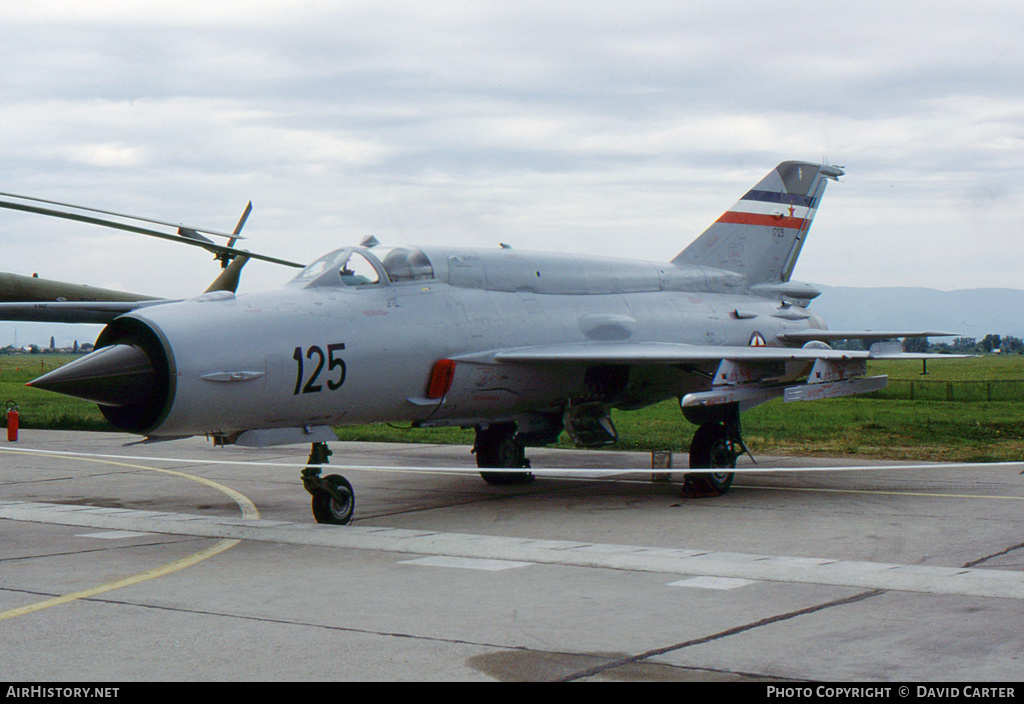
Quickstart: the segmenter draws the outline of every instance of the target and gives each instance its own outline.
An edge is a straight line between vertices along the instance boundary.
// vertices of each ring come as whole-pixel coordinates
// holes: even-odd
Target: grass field
[[[113,430],[94,404],[52,393],[26,387],[25,383],[60,365],[78,357],[70,355],[28,355],[0,356],[0,403],[5,408],[9,400],[17,403],[19,411],[19,423],[21,428],[46,428],[84,430]]]
[[[837,456],[850,455],[877,458],[953,461],[1010,461],[1024,458],[1024,393],[1008,400],[993,402],[948,402],[943,395],[940,399],[911,400],[860,396],[811,402],[785,403],[780,399],[743,413],[742,423],[745,441],[753,453]],[[928,361],[928,377],[921,377],[921,362],[875,362],[869,365],[868,374],[888,374],[892,380],[930,380],[968,385],[993,381],[1018,381],[1024,389],[1024,356],[988,356],[965,359]],[[673,400],[633,412],[612,412],[620,440],[613,448],[644,451],[663,449],[685,454],[696,427],[684,420],[677,402]],[[456,429],[436,430],[399,430],[383,425],[337,429],[340,437],[347,440],[473,443],[473,432]],[[568,448],[572,444],[563,434],[560,444]]]
[[[879,396],[862,396],[803,403],[770,402],[742,414],[744,436],[753,454],[850,455],[877,458],[959,461],[1009,461],[1024,458],[1024,392],[1012,391],[1007,398],[991,402],[966,395],[967,401],[948,401],[945,392],[940,397],[909,400]],[[70,358],[51,355],[20,355],[0,358],[0,404],[13,399],[19,404],[22,428],[111,429],[93,404],[25,387],[24,383]],[[920,377],[921,362],[877,362],[869,365],[869,374],[889,374],[894,388],[899,381],[951,383],[958,390],[989,382],[1018,382],[1024,390],[1024,356],[987,356],[967,359],[929,361],[927,377]],[[613,413],[621,441],[614,448],[642,450],[668,449],[685,454],[695,427],[684,420],[675,400],[637,411]],[[340,439],[353,440],[472,444],[473,431],[458,429],[403,429],[381,424],[337,429]],[[563,434],[562,445],[570,446]]]

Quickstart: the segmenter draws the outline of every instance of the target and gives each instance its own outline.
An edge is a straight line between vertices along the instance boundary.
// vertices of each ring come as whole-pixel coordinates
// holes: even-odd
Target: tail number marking
[[[319,380],[326,364],[327,369],[326,380],[327,388],[332,391],[336,390],[344,384],[346,377],[346,363],[335,354],[346,348],[344,343],[328,344],[326,355],[321,347],[314,345],[307,348],[304,353],[301,346],[294,348],[293,357],[297,364],[295,385],[293,395],[322,392],[323,387]],[[312,371],[307,378],[305,374],[304,359],[312,362],[316,360]]]

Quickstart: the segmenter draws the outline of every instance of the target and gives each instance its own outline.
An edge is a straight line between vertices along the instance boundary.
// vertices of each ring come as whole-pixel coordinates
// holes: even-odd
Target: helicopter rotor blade
[[[239,255],[244,254],[250,258],[302,269],[304,264],[238,249],[232,246],[237,239],[241,239],[239,232],[252,207],[247,207],[247,211],[237,227],[235,233],[229,234],[207,229],[187,227],[171,223],[52,201],[0,192],[0,196],[53,205],[174,228],[174,233],[161,232],[153,229],[93,216],[0,199],[0,207],[18,211],[38,214],[107,227],[120,230],[200,247],[212,252],[224,263],[226,257],[227,262]],[[206,234],[229,238],[229,245],[220,245],[204,236]]]

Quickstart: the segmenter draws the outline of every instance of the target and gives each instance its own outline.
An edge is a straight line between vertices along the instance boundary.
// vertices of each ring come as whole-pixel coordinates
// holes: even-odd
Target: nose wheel
[[[304,488],[310,493],[312,511],[316,521],[323,524],[346,525],[352,520],[355,501],[353,488],[345,478],[336,474],[321,476],[322,466],[308,466],[301,471]],[[332,453],[327,444],[322,442],[312,444],[308,461],[310,465],[320,465],[327,464]]]

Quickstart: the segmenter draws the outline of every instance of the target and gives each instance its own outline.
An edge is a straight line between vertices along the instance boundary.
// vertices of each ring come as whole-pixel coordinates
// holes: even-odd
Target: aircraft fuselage
[[[355,285],[342,285],[337,264],[275,292],[238,295],[222,292],[141,310],[115,320],[100,337],[99,346],[121,342],[139,345],[155,360],[156,375],[165,375],[141,406],[135,402],[103,411],[120,427],[155,437],[207,434],[232,438],[246,430],[360,424],[378,421],[403,421],[433,425],[465,425],[560,416],[568,405],[597,403],[631,409],[708,388],[716,365],[627,365],[569,362],[551,365],[497,364],[488,353],[538,345],[656,342],[703,346],[744,346],[758,340],[777,345],[777,333],[820,326],[820,319],[801,307],[746,292],[724,272],[643,262],[500,251],[482,252],[427,251],[432,275],[392,283],[384,276]],[[433,369],[438,360],[454,360],[454,374],[443,398],[429,398]],[[380,264],[368,251],[350,247],[344,251]]]

